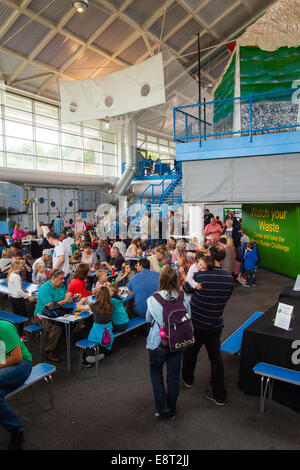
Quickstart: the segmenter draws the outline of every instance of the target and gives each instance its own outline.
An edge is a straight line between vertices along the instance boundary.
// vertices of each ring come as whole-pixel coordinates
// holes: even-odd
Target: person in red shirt
[[[68,292],[71,292],[73,297],[76,294],[80,295],[80,298],[84,298],[89,296],[92,295],[92,291],[87,291],[86,288],[86,281],[89,274],[89,270],[90,268],[89,264],[85,263],[80,263],[77,268],[73,278],[68,287]]]
[[[223,230],[223,225],[219,218],[219,216],[216,216],[216,223],[220,225],[222,228]]]

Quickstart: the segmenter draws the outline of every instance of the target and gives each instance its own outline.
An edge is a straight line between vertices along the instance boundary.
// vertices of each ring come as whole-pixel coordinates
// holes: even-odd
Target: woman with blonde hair
[[[28,233],[24,231],[20,228],[20,224],[18,223],[16,223],[14,227],[14,230],[12,238],[15,240],[22,240],[27,234]]]
[[[22,281],[20,273],[23,270],[24,262],[20,261],[14,261],[11,263],[11,267],[8,273],[7,278],[8,289],[13,312],[14,314],[22,316],[27,316],[27,312],[26,305],[25,301],[26,299],[32,302],[35,301],[35,298],[31,296],[25,291],[22,288]],[[19,331],[20,335],[23,333]]]
[[[75,234],[76,236],[78,232],[80,232],[82,233],[86,231],[86,226],[81,216],[78,216],[77,219],[75,226]]]

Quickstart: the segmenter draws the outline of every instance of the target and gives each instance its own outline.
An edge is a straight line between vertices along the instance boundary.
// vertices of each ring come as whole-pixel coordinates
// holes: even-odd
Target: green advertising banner
[[[300,205],[294,204],[243,204],[242,208],[243,218],[242,216],[243,223],[242,224],[251,240],[256,242],[258,247],[261,260],[260,266],[273,271],[295,278],[300,274]]]

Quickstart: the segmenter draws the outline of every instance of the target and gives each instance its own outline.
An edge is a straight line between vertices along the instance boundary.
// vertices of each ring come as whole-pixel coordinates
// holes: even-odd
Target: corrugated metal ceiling
[[[87,12],[81,15],[77,14],[70,0],[0,0],[0,70],[5,81],[9,84],[18,87],[18,82],[22,81],[22,89],[26,89],[58,100],[56,81],[58,77],[63,80],[100,76],[141,61],[160,51],[167,50],[181,62],[189,73],[197,73],[197,54],[184,55],[197,50],[197,33],[201,33],[201,48],[221,44],[234,38],[233,33],[240,35],[251,22],[257,19],[275,0],[90,0]],[[201,52],[202,84],[210,83],[214,84],[230,55],[225,46],[221,45],[218,49]],[[48,72],[50,77],[39,77]],[[167,69],[167,78],[172,67]]]

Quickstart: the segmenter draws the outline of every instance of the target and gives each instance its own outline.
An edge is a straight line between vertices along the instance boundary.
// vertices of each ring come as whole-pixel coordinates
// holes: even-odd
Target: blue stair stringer
[[[120,224],[128,219],[132,229],[134,227],[139,227],[139,222],[146,211],[148,211],[152,204],[161,205],[165,204],[169,206],[180,206],[182,199],[182,167],[181,163],[177,163],[177,165],[167,174],[162,177],[161,183],[157,184],[149,184],[140,196],[130,205],[125,213],[121,216],[119,218],[117,222],[117,232]],[[161,192],[160,197],[154,198],[154,189],[160,187],[161,187]],[[143,203],[143,195],[145,199],[145,193],[151,193],[152,197],[148,198],[146,202]],[[138,204],[141,207],[137,210]],[[167,181],[171,178],[172,177],[171,181]]]

